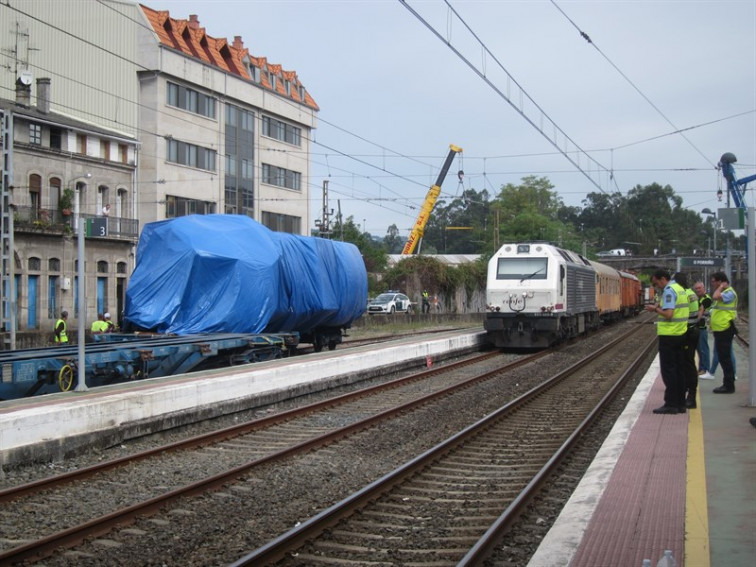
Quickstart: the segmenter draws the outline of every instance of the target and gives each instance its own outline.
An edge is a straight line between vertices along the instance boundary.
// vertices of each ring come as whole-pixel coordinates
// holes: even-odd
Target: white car
[[[368,315],[381,314],[393,314],[399,312],[405,312],[410,315],[413,310],[411,302],[407,295],[394,291],[391,291],[381,294],[369,302],[367,308]]]

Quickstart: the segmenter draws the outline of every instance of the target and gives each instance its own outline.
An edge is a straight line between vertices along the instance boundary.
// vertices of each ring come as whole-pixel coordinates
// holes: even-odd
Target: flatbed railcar
[[[535,349],[544,348],[591,331],[603,324],[637,312],[641,300],[639,280],[633,275],[587,259],[580,254],[543,242],[505,243],[489,261],[486,294],[487,311],[484,325],[489,341],[498,348],[521,349]]]
[[[103,335],[101,341],[85,345],[84,374],[87,387],[94,387],[140,379],[165,377],[210,368],[278,359],[293,351],[300,340],[297,333],[231,333],[223,334],[211,334],[176,336],[133,334]],[[79,359],[77,345],[0,352],[0,365],[3,369],[0,384],[0,401],[73,390],[77,385]]]

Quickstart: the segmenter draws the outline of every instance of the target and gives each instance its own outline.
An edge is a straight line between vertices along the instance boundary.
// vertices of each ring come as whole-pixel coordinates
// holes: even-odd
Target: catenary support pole
[[[85,275],[85,219],[79,216],[78,221],[78,290],[77,294],[78,300],[78,374],[77,384],[74,391],[88,391],[85,379],[85,331],[87,320],[87,309]]]
[[[746,240],[748,263],[748,293],[749,341],[756,337],[756,208],[752,207],[747,209],[746,228]],[[752,346],[748,349],[749,357],[749,405],[752,407],[756,406],[756,347]]]

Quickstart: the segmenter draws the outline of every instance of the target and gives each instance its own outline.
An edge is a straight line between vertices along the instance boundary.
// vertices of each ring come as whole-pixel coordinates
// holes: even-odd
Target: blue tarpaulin
[[[271,231],[248,217],[239,215],[192,215],[148,224],[143,228],[137,251],[137,264],[128,285],[124,318],[126,326],[166,333],[185,334],[223,332],[308,332],[320,327],[347,328],[364,312],[367,298],[367,274],[359,250],[352,244]]]

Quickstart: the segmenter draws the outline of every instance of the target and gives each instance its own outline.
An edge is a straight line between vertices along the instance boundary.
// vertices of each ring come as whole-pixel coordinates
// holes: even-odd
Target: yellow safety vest
[[[55,342],[64,343],[68,343],[67,335],[66,330],[67,332],[67,325],[65,320],[61,318],[56,321],[54,329],[55,337]],[[63,328],[59,336],[55,331],[61,323],[63,323]]]
[[[688,288],[685,291],[688,297],[689,305],[689,324],[693,325],[698,322],[699,300],[697,295],[692,289]]]
[[[676,301],[673,316],[670,321],[661,315],[658,318],[657,331],[658,335],[665,336],[678,336],[685,335],[687,331],[689,311],[689,300],[685,291],[680,285],[675,282],[667,285],[665,289],[670,288],[676,293]]]
[[[714,300],[711,309],[711,327],[712,331],[723,331],[728,329],[731,323],[737,316],[737,305],[738,299],[737,294],[732,287],[728,287],[724,291],[732,291],[734,295],[734,299],[730,303],[725,303],[721,300]]]

